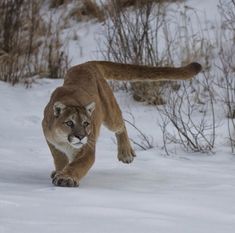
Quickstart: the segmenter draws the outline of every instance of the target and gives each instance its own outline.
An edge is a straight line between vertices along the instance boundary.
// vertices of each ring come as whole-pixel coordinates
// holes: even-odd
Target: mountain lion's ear
[[[53,108],[54,112],[54,116],[57,117],[62,113],[66,106],[60,102],[58,101],[54,103]]]
[[[92,102],[90,103],[85,106],[86,111],[90,117],[95,109],[95,102]]]

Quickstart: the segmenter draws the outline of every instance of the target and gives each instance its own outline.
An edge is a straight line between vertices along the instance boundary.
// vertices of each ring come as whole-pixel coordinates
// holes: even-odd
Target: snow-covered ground
[[[134,232],[163,233],[177,232],[194,233],[207,232],[222,233],[233,233],[235,228],[235,207],[234,203],[235,189],[235,157],[221,151],[213,155],[195,155],[183,153],[173,156],[165,156],[159,146],[147,151],[137,150],[137,157],[131,165],[125,165],[116,160],[116,146],[113,141],[114,137],[107,129],[102,130],[98,144],[96,162],[90,172],[82,181],[79,188],[64,188],[52,186],[49,175],[53,168],[52,158],[45,142],[40,125],[43,109],[49,98],[50,94],[55,87],[63,82],[44,79],[27,91],[23,86],[12,87],[7,84],[0,82],[1,115],[0,152],[0,233],[52,232],[113,233],[119,232],[128,233]],[[161,134],[155,121],[151,120],[156,114],[155,108],[136,103],[124,93],[118,93],[117,97],[125,116],[130,111],[136,116],[136,122],[144,122],[145,132],[160,138]],[[135,133],[132,129],[128,127],[132,138]]]
[[[136,147],[137,156],[134,162],[128,165],[118,162],[116,155],[116,146],[114,142],[114,135],[106,129],[102,128],[97,148],[96,162],[91,170],[81,183],[79,188],[68,188],[56,187],[51,184],[50,173],[54,168],[52,159],[42,133],[41,122],[44,107],[48,101],[51,93],[56,87],[62,84],[62,80],[55,80],[41,79],[29,89],[19,85],[14,87],[0,81],[0,233],[66,233],[133,233],[228,233],[232,233],[235,229],[235,156],[228,153],[229,147],[226,143],[225,132],[219,130],[219,142],[214,155],[194,154],[178,151],[177,155],[166,156],[161,148],[162,144],[162,135],[158,125],[158,116],[155,107],[148,106],[134,102],[128,94],[120,92],[116,94],[125,118],[130,119],[130,113],[134,115],[136,124],[147,136],[153,137],[154,148],[143,152]],[[69,49],[73,64],[96,58],[96,52],[95,38],[90,36],[101,30],[98,25],[86,25],[90,26],[79,31],[80,38],[78,46],[82,47],[81,54],[74,49],[77,45],[75,40],[71,42]],[[209,15],[213,18],[217,0],[196,1],[188,1],[203,11],[207,10]],[[131,126],[127,125],[130,137],[139,140],[137,133]]]

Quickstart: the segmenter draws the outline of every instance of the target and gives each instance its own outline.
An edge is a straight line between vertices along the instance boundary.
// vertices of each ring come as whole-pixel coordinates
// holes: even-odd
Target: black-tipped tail
[[[202,69],[202,68],[201,64],[197,63],[198,62],[195,62],[191,63],[187,66],[191,66],[189,67],[194,70],[195,74],[195,75],[199,73]]]

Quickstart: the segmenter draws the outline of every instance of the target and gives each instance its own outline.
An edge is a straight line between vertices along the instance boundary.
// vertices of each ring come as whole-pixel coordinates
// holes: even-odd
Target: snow
[[[64,31],[64,35],[65,41],[68,40],[68,53],[71,60],[70,61],[70,66],[85,62],[89,60],[101,60],[101,57],[97,47],[97,41],[102,37],[102,33],[101,33],[103,29],[101,25],[97,23],[92,24],[88,22],[84,22],[86,23],[81,23],[77,25],[75,24],[72,28],[68,28],[68,29]],[[73,40],[74,35],[78,36],[78,40]]]
[[[116,146],[113,141],[114,137],[107,129],[103,128],[98,142],[96,162],[90,172],[82,181],[79,188],[64,188],[52,186],[49,175],[53,168],[52,158],[43,137],[40,123],[42,118],[43,109],[55,87],[61,85],[62,81],[42,79],[30,89],[19,86],[12,87],[6,83],[0,82],[0,88],[1,108],[0,113],[1,118],[0,151],[0,233],[29,232],[81,232],[85,233],[106,232],[116,233],[145,232],[151,233],[160,232],[188,232],[192,233],[209,232],[228,233],[233,232],[235,225],[235,207],[234,203],[235,187],[235,157],[222,150],[214,155],[187,154],[183,152],[177,155],[165,156],[161,148],[157,146],[150,150],[144,151],[137,150],[137,157],[132,164],[126,165],[119,162],[116,157]],[[146,106],[136,103],[124,93],[118,91],[116,95],[126,118],[130,110],[135,116],[136,123],[140,122],[150,129],[148,133],[160,139],[161,133],[156,123],[149,120],[157,111],[154,107]],[[135,137],[136,132],[127,125],[131,136]]]
[[[49,233],[78,233],[133,233],[195,233],[233,233],[235,228],[235,207],[234,203],[235,189],[235,156],[229,153],[229,147],[226,143],[226,134],[223,127],[217,130],[219,142],[215,154],[208,155],[187,153],[181,150],[167,157],[162,148],[162,134],[158,124],[159,116],[155,107],[145,105],[133,101],[129,94],[120,91],[115,94],[123,112],[124,118],[131,119],[130,113],[134,115],[136,125],[148,136],[153,139],[154,148],[144,151],[135,146],[137,156],[132,164],[125,165],[117,160],[117,152],[113,134],[106,129],[102,128],[97,147],[96,162],[86,177],[82,180],[79,188],[68,188],[56,187],[51,184],[50,173],[54,168],[52,159],[41,129],[41,122],[43,115],[43,110],[53,90],[62,84],[62,80],[54,80],[42,79],[33,84],[31,88],[27,89],[20,85],[14,87],[0,81],[0,229],[0,233],[36,233],[40,232]],[[70,41],[69,50],[72,64],[80,63],[90,59],[95,59],[97,49],[94,34],[102,29],[96,24],[91,25],[87,24],[85,28],[79,31],[80,41]],[[215,1],[209,0],[205,1],[199,0],[197,7],[208,11],[209,7],[216,8]],[[129,136],[136,140],[140,140],[137,131],[127,124]],[[76,49],[77,43],[82,46],[82,53],[78,55]],[[214,9],[209,12],[212,18]],[[195,1],[188,2],[196,5]]]

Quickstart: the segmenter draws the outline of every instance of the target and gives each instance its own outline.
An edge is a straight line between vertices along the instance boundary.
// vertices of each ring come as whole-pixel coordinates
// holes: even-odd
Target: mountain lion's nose
[[[81,140],[85,137],[84,136],[80,135],[76,135],[76,137],[80,140]]]

